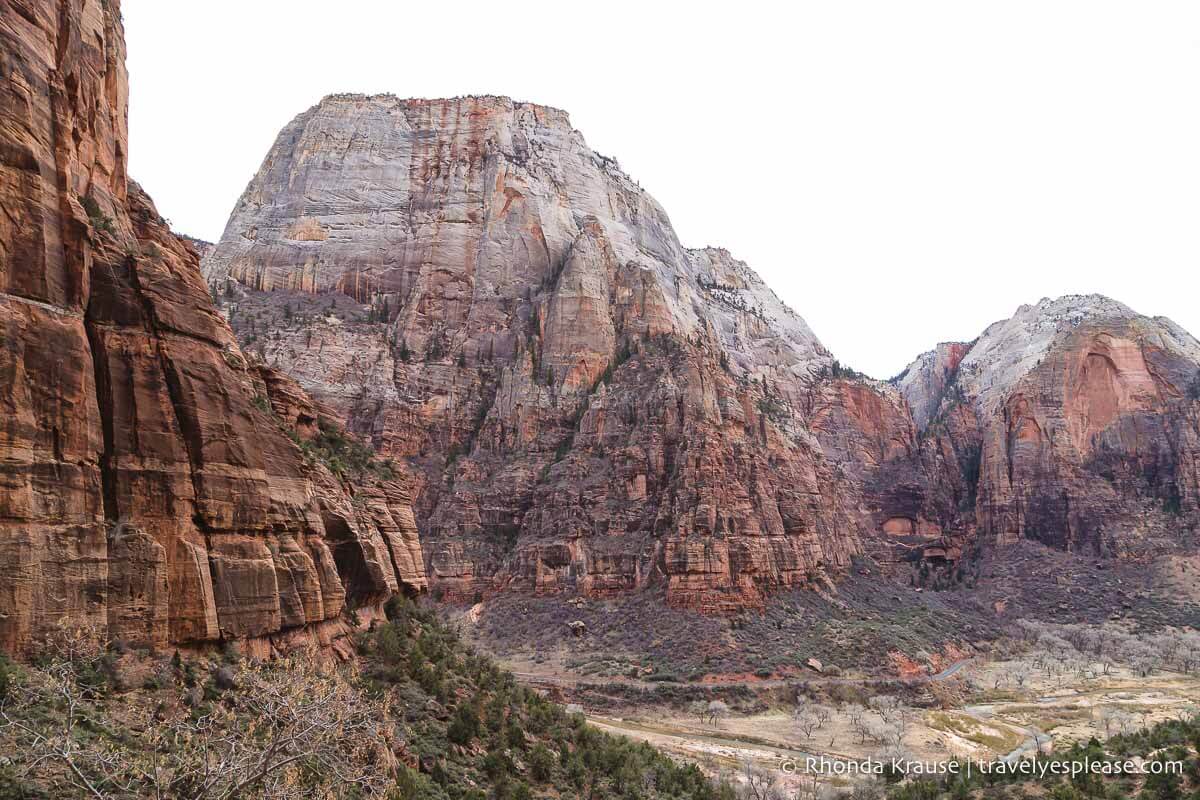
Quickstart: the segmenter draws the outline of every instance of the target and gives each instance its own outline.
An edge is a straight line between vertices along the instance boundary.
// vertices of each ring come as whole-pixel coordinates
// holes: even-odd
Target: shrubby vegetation
[[[1190,800],[1200,796],[1200,718],[1192,714],[1188,719],[1166,721],[1146,730],[1116,736],[1104,743],[1093,739],[1041,760],[1058,764],[1057,770],[1047,769],[1042,778],[1008,772],[972,773],[933,779],[910,780],[886,790],[882,787],[864,787],[855,796],[864,800],[948,800],[960,798],[1047,798],[1051,800],[1069,800],[1138,798],[1142,800]],[[1184,764],[1183,774],[1107,775],[1087,770],[1086,766],[1124,761],[1136,758],[1148,761],[1178,761]],[[1063,775],[1075,771],[1075,778]]]
[[[344,479],[351,478],[360,481],[370,476],[383,480],[393,480],[396,476],[394,462],[390,459],[379,459],[373,449],[335,423],[325,419],[319,420],[317,434],[311,439],[304,438],[278,418],[268,398],[257,394],[252,400],[253,406],[272,417],[283,432],[287,434],[299,448],[308,464],[321,463],[337,476]]]
[[[391,622],[363,640],[362,653],[370,666],[363,677],[377,691],[394,693],[404,708],[436,708],[436,713],[412,718],[408,743],[421,763],[431,765],[427,775],[410,777],[426,793],[410,795],[425,798],[516,798],[554,796],[608,798],[734,798],[730,787],[712,785],[695,766],[678,765],[648,745],[613,737],[587,726],[581,714],[572,714],[522,685],[488,659],[467,649],[453,633],[410,603],[396,602],[389,607]]]
[[[607,735],[516,681],[408,600],[391,602],[388,621],[359,636],[357,665],[336,665],[307,652],[263,665],[240,659],[235,651],[205,659],[135,653],[118,643],[100,643],[87,631],[61,631],[29,667],[0,666],[0,798],[345,798],[513,800],[541,797],[734,800],[732,788],[712,784],[696,767],[678,764],[649,746]]]
[[[96,231],[111,234],[115,232],[115,227],[113,219],[103,212],[98,202],[92,196],[79,196],[79,201],[88,216],[91,227]]]
[[[378,460],[374,450],[340,427],[322,419],[318,424],[318,433],[312,440],[306,440],[292,432],[291,436],[300,448],[306,459],[324,464],[329,470],[339,477],[360,480],[369,475],[385,480],[395,479],[395,472],[391,460]]]
[[[816,376],[820,379],[830,379],[835,380],[846,379],[858,381],[870,381],[871,379],[867,375],[842,364],[839,360],[834,360],[830,365],[821,369]]]

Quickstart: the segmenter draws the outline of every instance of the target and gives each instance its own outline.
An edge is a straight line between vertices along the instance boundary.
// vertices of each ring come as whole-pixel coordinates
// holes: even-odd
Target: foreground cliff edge
[[[973,342],[942,345],[890,382],[873,381],[840,366],[809,329],[747,266],[720,249],[685,249],[658,204],[610,160],[591,151],[562,111],[495,96],[409,101],[392,96],[335,95],[299,116],[283,130],[203,263],[204,274],[244,346],[288,375],[410,473],[427,570],[435,596],[470,602],[507,590],[611,599],[652,587],[678,608],[728,614],[761,607],[779,590],[828,587],[864,555],[906,580],[943,583],[961,578],[980,554],[1026,539],[1085,556],[1143,558],[1195,547],[1199,509],[1200,343],[1169,320],[1144,317],[1105,297],[1069,296],[1024,307]]]
[[[20,653],[61,625],[92,628],[107,638],[152,646],[239,638],[264,653],[300,642],[335,644],[345,630],[343,611],[357,608],[369,615],[393,594],[424,589],[423,563],[406,487],[377,474],[356,487],[301,450],[304,441],[319,436],[320,413],[290,381],[249,362],[210,300],[193,247],[171,233],[145,194],[127,178],[127,81],[119,3],[39,0],[0,8],[0,44],[6,73],[0,103],[0,343],[0,650]]]

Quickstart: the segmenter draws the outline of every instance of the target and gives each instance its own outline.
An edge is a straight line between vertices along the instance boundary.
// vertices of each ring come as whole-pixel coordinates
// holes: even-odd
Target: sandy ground
[[[1094,679],[1054,678],[1032,673],[1022,688],[994,688],[997,674],[1011,675],[1017,666],[1009,661],[966,665],[957,676],[973,687],[964,706],[945,710],[911,709],[902,748],[921,761],[935,762],[957,757],[985,760],[1025,755],[1039,746],[1049,750],[1076,740],[1107,737],[1102,711],[1114,708],[1124,713],[1130,730],[1177,716],[1188,704],[1200,704],[1200,678],[1165,672],[1142,679],[1123,669]],[[731,716],[710,725],[672,709],[656,708],[628,711],[621,715],[589,715],[591,722],[604,729],[649,742],[680,757],[699,763],[712,773],[732,773],[748,760],[794,780],[783,767],[794,763],[803,775],[805,758],[810,754],[848,761],[860,760],[879,754],[879,745],[860,741],[844,711],[839,711],[823,728],[808,738],[796,728],[787,709],[747,716]],[[1120,732],[1118,725],[1109,725],[1112,735]]]

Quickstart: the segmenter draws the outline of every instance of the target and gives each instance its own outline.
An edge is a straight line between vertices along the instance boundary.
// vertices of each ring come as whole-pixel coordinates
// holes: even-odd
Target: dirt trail
[[[1007,764],[1016,761],[1028,753],[1037,752],[1039,744],[1046,741],[1045,735],[1035,727],[1027,727],[1019,725],[1009,720],[998,720],[1006,727],[1019,732],[1026,738],[1016,747],[1008,753],[998,758]],[[996,724],[998,721],[993,711],[993,707],[988,705],[963,706],[962,713],[980,722],[987,724]]]

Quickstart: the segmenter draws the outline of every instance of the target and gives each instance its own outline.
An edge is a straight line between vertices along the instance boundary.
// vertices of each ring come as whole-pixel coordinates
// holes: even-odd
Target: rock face
[[[916,464],[915,430],[897,389],[844,376],[814,334],[751,270],[722,250],[682,248],[663,210],[610,160],[592,153],[562,111],[493,97],[413,102],[389,96],[334,96],[302,115],[284,130],[241,199],[220,242],[203,263],[207,280],[224,299],[241,340],[405,466],[419,486],[416,509],[433,591],[466,600],[509,586],[544,592],[567,590],[601,596],[659,585],[673,604],[716,612],[759,604],[771,587],[806,585],[842,571],[880,523],[865,486],[884,463],[897,458]]]
[[[1200,343],[1168,319],[1142,317],[1120,303],[1095,295],[1063,297],[1020,308],[1012,318],[992,325],[962,353],[956,344],[923,356],[896,381],[917,416],[926,453],[958,453],[977,484],[968,504],[981,539],[997,545],[1028,538],[1058,548],[1098,555],[1126,556],[1194,541],[1198,518],[1197,462],[1200,457]]]
[[[250,364],[211,302],[192,246],[171,234],[146,196],[126,176],[127,81],[119,4],[78,0],[26,0],[0,7],[0,43],[6,80],[0,94],[0,352],[0,649],[21,652],[59,622],[93,626],[112,638],[157,645],[241,639],[268,646],[306,637],[328,643],[345,605],[374,605],[402,588],[418,590],[424,583],[411,509],[402,486],[380,484],[355,493],[319,464],[307,462],[282,419],[305,431],[283,412],[307,402],[299,388]]]
[[[1146,542],[1180,543],[1197,518],[1197,344],[1168,320],[1148,320],[1104,298],[1066,298],[1023,309],[970,344],[942,344],[887,385],[842,370],[809,329],[751,270],[722,250],[683,248],[662,209],[609,160],[590,151],[563,111],[492,97],[429,101],[347,95],[329,97],[285,127],[202,266],[242,342],[406,467],[416,488],[415,507],[429,577],[437,594],[469,601],[504,588],[607,596],[657,586],[674,605],[715,613],[759,605],[772,588],[810,585],[834,577],[864,551],[891,565],[957,566],[973,548],[1030,537],[1056,547],[1122,555]]]
[[[971,344],[955,343],[940,343],[935,349],[920,356],[892,381],[899,389],[908,403],[914,423],[920,430],[924,430],[936,413],[941,400],[956,377],[959,365],[970,349]]]

